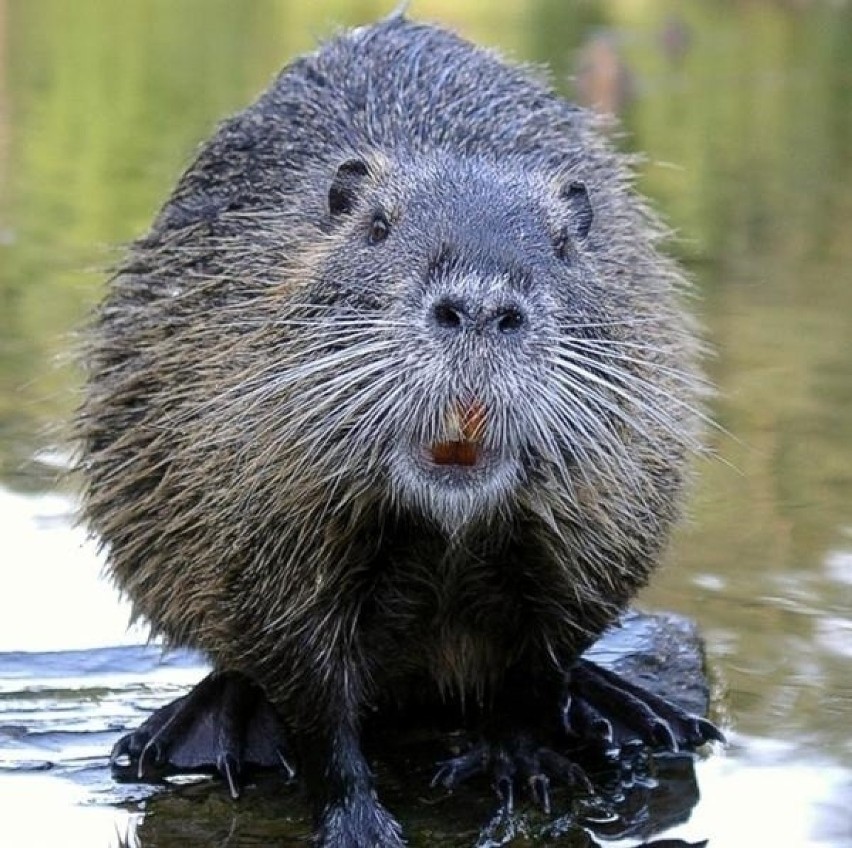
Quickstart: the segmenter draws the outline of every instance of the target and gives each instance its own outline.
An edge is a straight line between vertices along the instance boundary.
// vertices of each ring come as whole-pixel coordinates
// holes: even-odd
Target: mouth
[[[517,459],[505,446],[494,445],[493,420],[489,421],[490,410],[478,399],[451,404],[436,441],[416,442],[397,454],[396,479],[406,502],[421,514],[430,515],[452,534],[476,518],[490,513],[506,500],[521,478],[522,470]]]
[[[437,466],[448,466],[475,467],[481,456],[480,446],[475,442],[460,440],[434,443],[429,449],[431,461]]]
[[[458,402],[451,407],[446,422],[448,434],[455,438],[436,442],[429,446],[428,452],[433,463],[438,466],[475,467],[483,456],[482,443],[486,432],[487,418],[486,408],[480,401],[474,400],[465,404]]]
[[[426,465],[434,469],[463,475],[488,464],[489,454],[483,445],[487,424],[487,414],[485,406],[477,400],[466,403],[458,402],[452,406],[447,416],[446,425],[447,434],[450,438],[434,442],[424,447],[421,453]]]

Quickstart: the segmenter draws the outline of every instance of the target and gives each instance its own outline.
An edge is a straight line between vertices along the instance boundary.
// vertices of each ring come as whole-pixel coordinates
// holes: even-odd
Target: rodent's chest
[[[404,571],[386,587],[379,605],[378,626],[381,632],[383,663],[390,677],[415,675],[428,678],[442,694],[478,697],[497,687],[507,671],[523,653],[530,629],[522,624],[529,616],[523,599],[501,580],[498,567],[481,562],[460,568],[443,569],[434,567],[426,574],[415,569]]]
[[[450,620],[437,625],[430,639],[425,640],[420,658],[421,669],[443,695],[449,696],[469,694],[478,700],[482,699],[487,692],[497,689],[506,672],[516,660],[516,651],[494,629],[472,626],[468,621]]]

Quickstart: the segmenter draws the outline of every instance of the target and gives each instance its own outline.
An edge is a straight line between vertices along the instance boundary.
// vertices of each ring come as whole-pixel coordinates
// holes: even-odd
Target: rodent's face
[[[329,309],[329,323],[339,337],[340,373],[334,379],[349,380],[344,412],[339,413],[351,459],[360,455],[394,502],[428,515],[453,533],[470,521],[502,508],[543,462],[564,464],[566,448],[553,437],[571,404],[557,395],[565,385],[551,378],[561,325],[566,314],[591,316],[594,291],[582,258],[582,245],[592,224],[592,209],[585,187],[570,180],[548,181],[504,173],[485,163],[439,163],[375,171],[358,158],[343,162],[329,183],[327,224],[329,249],[311,297]]]

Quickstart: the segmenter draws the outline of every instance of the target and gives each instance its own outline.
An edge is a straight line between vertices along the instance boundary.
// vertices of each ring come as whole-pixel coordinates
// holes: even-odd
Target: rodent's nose
[[[502,301],[498,304],[478,303],[469,303],[465,300],[444,295],[431,305],[431,317],[434,325],[446,331],[463,332],[493,333],[503,335],[518,333],[526,329],[528,322],[526,310],[521,303],[514,301]]]

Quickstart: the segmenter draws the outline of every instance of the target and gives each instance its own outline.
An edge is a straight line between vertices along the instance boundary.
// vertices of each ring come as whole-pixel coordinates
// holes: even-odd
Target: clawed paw
[[[564,732],[545,736],[564,745],[586,765],[601,766],[600,754],[609,765],[619,764],[629,772],[640,753],[656,750],[676,751],[693,749],[711,741],[724,741],[724,736],[710,721],[687,712],[675,704],[587,660],[580,660],[572,670],[562,714]],[[529,731],[487,736],[462,754],[440,763],[431,785],[452,789],[471,777],[484,774],[490,777],[505,811],[513,811],[516,786],[525,786],[534,803],[548,814],[551,808],[551,784],[556,782],[591,794],[593,788],[583,768],[571,758],[538,743]]]
[[[247,771],[258,769],[280,769],[289,780],[295,775],[285,750],[282,730],[276,714],[260,688],[239,673],[224,672],[210,674],[186,695],[157,710],[136,730],[120,738],[111,752],[110,763],[114,777],[123,782],[156,781],[168,775],[190,772],[218,774],[225,783],[231,796],[236,799],[240,794],[241,779]]]
[[[548,748],[537,746],[530,735],[519,733],[497,742],[480,741],[465,753],[440,763],[431,785],[452,789],[471,777],[482,774],[490,775],[504,811],[511,812],[514,808],[516,784],[525,785],[535,804],[549,815],[551,809],[550,788],[552,781],[590,791],[591,785],[582,768],[566,757]]]
[[[691,750],[711,741],[725,742],[724,735],[707,719],[688,713],[677,705],[588,660],[580,660],[572,670],[568,695],[563,711],[564,727],[570,737],[614,755],[635,740],[639,740],[653,749],[670,751]]]

